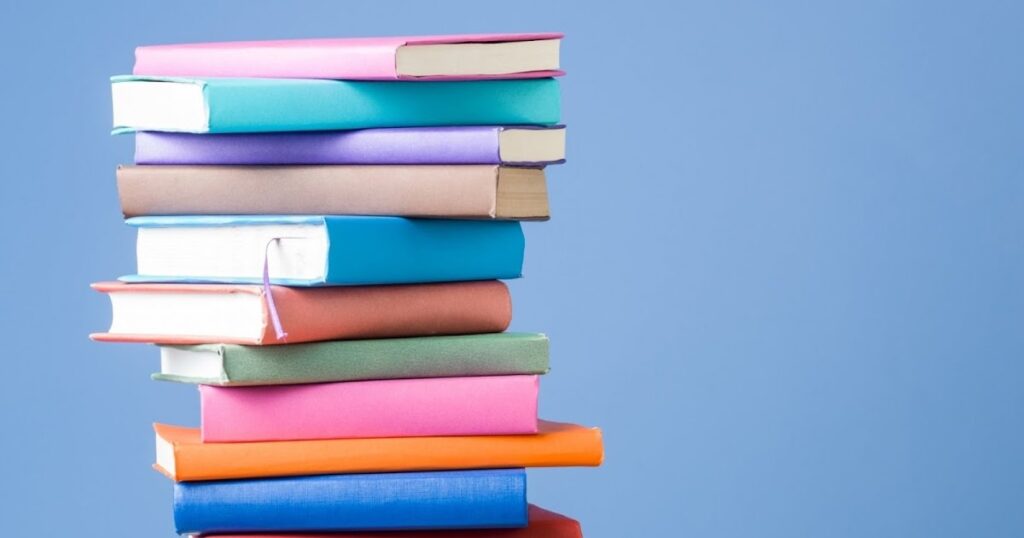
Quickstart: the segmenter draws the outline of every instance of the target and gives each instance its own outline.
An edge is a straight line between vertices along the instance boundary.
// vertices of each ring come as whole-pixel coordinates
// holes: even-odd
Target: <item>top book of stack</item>
[[[542,78],[562,75],[559,66],[560,33],[519,33],[405,37],[384,37],[235,42],[150,46],[137,47],[133,75],[154,76],[287,78],[303,78],[349,80],[453,80]]]

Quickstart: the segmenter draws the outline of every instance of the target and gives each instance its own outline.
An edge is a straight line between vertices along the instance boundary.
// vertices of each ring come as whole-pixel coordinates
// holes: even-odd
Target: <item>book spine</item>
[[[486,528],[524,527],[527,522],[527,505],[525,497],[525,471],[521,469],[435,472],[334,475],[267,479],[176,483],[174,489],[174,519],[178,534],[199,533],[321,531]]]
[[[246,82],[254,79],[224,79],[227,83],[210,82],[205,87],[209,116],[209,133],[232,133],[286,131],[311,131],[389,127],[526,124],[555,125],[561,116],[558,81],[549,79],[415,83],[306,80],[279,80],[272,83],[251,84]]]
[[[383,218],[349,219],[325,217],[329,238],[332,243],[328,256],[328,271],[326,283],[342,285],[458,281],[518,278],[521,274],[525,242],[520,223],[512,221],[486,221]]]
[[[253,133],[229,135],[203,135],[184,133],[138,132],[136,137],[135,163],[140,164],[203,164],[207,165],[230,164],[252,165],[315,164],[499,164],[499,128],[491,126],[471,127],[401,128],[339,131],[276,133]]]
[[[543,374],[548,371],[548,338],[539,334],[498,333],[494,334],[358,340],[262,347],[230,345],[222,346],[226,385],[267,385],[392,379]]]
[[[482,376],[474,377],[387,380],[274,386],[234,387],[200,386],[201,416],[202,442],[226,442],[351,438],[518,434],[537,433],[538,376]]]
[[[123,212],[126,217],[153,215],[238,215],[255,214],[300,215],[321,214],[493,219],[497,208],[498,168],[494,165],[342,165],[244,166],[147,165],[119,167],[117,171],[118,190]]]

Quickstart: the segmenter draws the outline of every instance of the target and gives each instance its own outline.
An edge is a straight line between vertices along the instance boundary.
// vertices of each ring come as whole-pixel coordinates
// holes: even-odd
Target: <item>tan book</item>
[[[227,215],[250,214],[299,215],[375,215],[436,218],[522,220],[543,220],[550,217],[544,170],[539,168],[519,168],[494,165],[355,165],[253,166],[121,165],[116,172],[123,214],[127,217],[150,215]]]

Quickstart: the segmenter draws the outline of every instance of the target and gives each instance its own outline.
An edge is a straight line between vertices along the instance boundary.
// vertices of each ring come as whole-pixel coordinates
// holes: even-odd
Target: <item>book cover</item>
[[[560,117],[559,83],[552,78],[455,82],[379,82],[297,79],[139,77],[128,75],[112,77],[114,133],[142,130],[217,133],[340,130],[369,128],[462,125],[556,125]]]
[[[256,346],[347,339],[371,339],[431,335],[488,333],[504,331],[510,323],[512,310],[508,287],[499,280],[408,285],[301,288],[271,286],[281,324],[288,334],[287,340],[278,340],[272,326],[263,287],[254,285],[184,284],[132,284],[109,282],[93,284],[94,289],[109,296],[114,314],[110,330],[90,335],[96,341],[177,344],[231,343]]]
[[[220,538],[395,538],[583,538],[581,527],[578,521],[557,513],[529,504],[528,511],[528,527],[513,529],[471,529],[455,531],[424,530],[420,531],[393,531],[383,535],[378,532],[299,533],[279,534],[224,534]]]
[[[526,475],[523,469],[331,475],[203,482],[179,482],[174,484],[174,521],[178,534],[199,533],[432,529],[489,528],[523,527],[527,524]]]
[[[539,377],[535,375],[405,379],[246,387],[222,387],[200,384],[201,428],[203,442],[229,442],[351,438],[468,435],[532,434],[537,432],[537,402]]]
[[[199,429],[159,424],[154,425],[156,437],[156,469],[175,481],[199,481],[282,476],[525,467],[598,466],[603,460],[602,432],[596,428],[540,420],[536,435],[509,435],[367,438],[260,442],[202,443]]]
[[[117,171],[118,192],[125,217],[145,215],[235,215],[269,214],[274,215],[363,215],[463,219],[537,220],[548,218],[549,212],[545,174],[542,169],[514,168],[492,165],[311,165],[269,166],[146,165],[142,166],[120,166]]]
[[[135,134],[135,163],[149,165],[201,165],[364,164],[369,165],[392,164],[511,164],[523,166],[540,166],[564,161],[564,127],[496,126],[448,126],[365,129],[361,130],[265,133],[207,134],[156,132],[142,131]],[[553,142],[533,157],[502,149],[502,134],[518,134],[533,129],[543,138],[554,138]]]
[[[523,260],[524,238],[519,222],[423,219],[387,217],[327,216],[156,216],[129,218],[126,223],[139,229],[137,243],[138,273],[121,279],[130,282],[193,282],[262,283],[265,266],[271,283],[289,286],[396,284],[519,278]]]
[[[249,346],[221,344],[161,348],[161,372],[153,375],[154,379],[180,382],[229,386],[296,384],[387,379],[545,374],[548,370],[548,338],[542,334],[528,333],[493,333],[489,334],[333,341],[282,346]]]
[[[312,78],[362,80],[424,79],[437,78],[530,78],[562,75],[555,65],[547,69],[515,70],[492,74],[478,73],[454,77],[441,75],[431,77],[403,75],[399,69],[399,50],[407,46],[450,45],[473,43],[509,43],[562,39],[561,33],[489,34],[433,36],[376,37],[207,43],[136,47],[133,73],[137,75]]]

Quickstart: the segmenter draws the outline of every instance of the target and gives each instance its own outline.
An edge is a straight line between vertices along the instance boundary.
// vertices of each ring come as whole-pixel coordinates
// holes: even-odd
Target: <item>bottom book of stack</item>
[[[236,533],[219,535],[223,538],[401,538],[575,538],[582,538],[582,531],[578,521],[534,505],[529,505],[527,510],[528,514],[528,523],[526,527],[511,529],[426,530],[412,531],[370,532],[361,531],[329,533],[305,533],[270,534],[264,533],[256,534]]]

